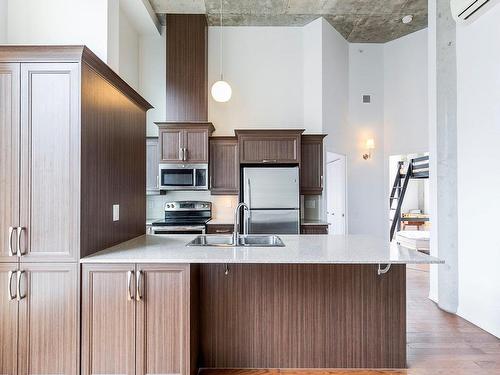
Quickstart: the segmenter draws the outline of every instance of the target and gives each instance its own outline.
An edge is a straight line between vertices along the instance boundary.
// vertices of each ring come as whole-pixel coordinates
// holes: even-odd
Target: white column
[[[437,299],[439,306],[445,311],[456,313],[458,305],[458,242],[457,197],[457,83],[456,60],[456,26],[450,11],[450,4],[448,0],[429,0],[429,138],[431,165],[431,218],[432,222],[431,239],[431,253],[445,260],[446,264],[431,270],[431,298]]]

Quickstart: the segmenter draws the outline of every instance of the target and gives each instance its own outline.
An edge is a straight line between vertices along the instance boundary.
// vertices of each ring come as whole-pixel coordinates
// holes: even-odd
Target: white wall
[[[84,1],[76,0],[8,0],[8,23],[7,27],[8,43],[13,44],[85,44],[103,60],[107,62],[107,18],[108,14],[107,1],[99,0],[88,0]]]
[[[377,44],[349,44],[349,131],[347,139],[348,221],[349,233],[356,234],[369,234],[380,237],[385,237],[387,230],[387,205],[384,184],[384,108],[383,98],[384,94],[384,60],[383,45]],[[367,138],[374,138],[376,147],[370,160],[363,160],[362,155],[366,151],[364,146]],[[365,94],[371,95],[371,104],[362,103],[362,96]]]
[[[428,151],[428,127],[427,72],[427,28],[384,44],[384,117],[385,147],[386,155],[391,155],[415,153],[423,153]]]
[[[233,95],[229,103],[217,103],[209,96],[209,119],[216,128],[216,135],[233,135],[233,128],[304,128],[303,113],[303,86],[302,27],[224,27],[224,78],[232,85]],[[208,36],[208,78],[209,88],[219,78],[220,46],[219,27],[209,27]]]
[[[7,5],[8,1],[6,0],[0,0],[0,44],[8,43],[7,42]]]
[[[348,128],[349,92],[349,45],[341,35],[325,20],[321,18],[322,24],[322,47],[323,51],[322,60],[322,132],[330,135],[325,138],[325,147],[326,151],[343,154],[347,153],[347,147],[346,143]]]
[[[137,90],[139,89],[139,41],[140,37],[126,14],[120,8],[119,15],[119,58],[118,62],[119,70],[119,75],[132,87]]]
[[[497,6],[467,27],[457,27],[458,157],[458,209],[459,303],[458,314],[500,338],[500,274],[498,270],[500,263],[500,239],[496,234],[498,230],[498,213],[500,206],[500,170],[498,164],[498,143],[500,139],[500,108],[498,99],[500,98],[500,50],[495,46],[500,37],[500,5]]]
[[[140,92],[148,102],[152,104],[154,108],[147,112],[147,136],[158,136],[158,127],[153,123],[156,121],[164,121],[166,117],[165,108],[166,110],[166,89],[165,85],[166,79],[166,39],[165,41],[166,32],[164,27],[161,35],[141,36],[139,44],[139,78]]]

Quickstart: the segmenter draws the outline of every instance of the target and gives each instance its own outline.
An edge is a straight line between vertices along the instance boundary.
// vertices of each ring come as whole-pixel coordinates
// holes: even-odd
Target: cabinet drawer
[[[232,234],[235,227],[231,224],[207,224],[207,234]]]
[[[328,225],[301,225],[301,234],[328,234]]]

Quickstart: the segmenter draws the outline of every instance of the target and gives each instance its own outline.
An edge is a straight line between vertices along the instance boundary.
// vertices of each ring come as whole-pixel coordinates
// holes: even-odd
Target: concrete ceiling
[[[389,41],[421,29],[427,27],[427,0],[224,0],[224,24],[228,26],[303,26],[322,15],[348,42],[360,42],[381,43]],[[220,0],[150,0],[152,7],[163,21],[166,13],[206,14],[209,25],[219,25]],[[403,24],[400,18],[409,14],[413,15],[413,21],[409,24]]]

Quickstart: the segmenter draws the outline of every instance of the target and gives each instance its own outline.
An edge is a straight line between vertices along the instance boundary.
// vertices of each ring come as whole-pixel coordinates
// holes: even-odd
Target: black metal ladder
[[[410,179],[424,179],[429,177],[429,156],[423,156],[411,159],[410,159],[406,173],[401,173],[401,170],[404,165],[402,161],[398,162],[398,167],[389,200],[390,212],[394,213],[390,220],[391,225],[390,230],[390,241],[392,241],[396,230],[400,230],[401,218],[401,209],[408,185]],[[397,200],[397,206],[393,209],[393,202]]]

